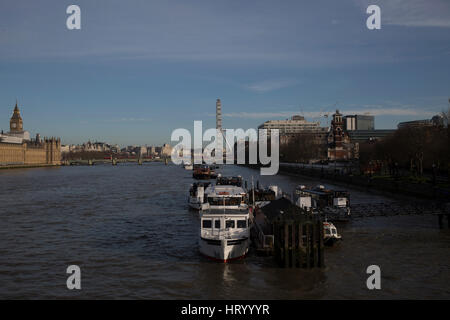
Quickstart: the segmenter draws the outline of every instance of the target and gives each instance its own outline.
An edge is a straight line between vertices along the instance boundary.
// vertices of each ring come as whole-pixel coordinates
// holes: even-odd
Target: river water
[[[130,298],[159,299],[321,299],[450,298],[450,229],[438,229],[437,218],[430,216],[401,216],[358,219],[337,227],[344,240],[335,247],[325,249],[325,268],[318,270],[283,269],[276,266],[271,257],[260,257],[251,252],[246,259],[228,264],[215,263],[200,256],[197,244],[199,222],[198,213],[189,210],[187,204],[188,188],[193,181],[192,172],[173,165],[166,166],[161,163],[146,163],[141,166],[129,164],[6,170],[0,170],[0,299]],[[313,184],[320,182],[305,178],[282,176],[259,176],[259,171],[238,166],[227,166],[218,171],[226,175],[241,175],[250,182],[252,176],[263,184],[276,184],[289,193],[298,183]],[[73,263],[81,268],[81,290],[68,290],[66,286],[66,268]],[[366,267],[374,264],[381,267],[381,290],[368,290],[366,286]],[[353,203],[390,201],[382,197],[349,189]]]

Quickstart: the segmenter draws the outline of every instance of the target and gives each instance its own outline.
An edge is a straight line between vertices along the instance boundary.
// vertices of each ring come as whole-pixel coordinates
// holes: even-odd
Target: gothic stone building
[[[36,139],[30,139],[29,133],[23,130],[23,121],[16,101],[16,104],[13,114],[10,120],[10,131],[6,134],[2,131],[0,135],[0,166],[17,165],[59,165],[61,157],[61,143],[59,138],[47,138],[41,139],[39,135],[36,135]]]

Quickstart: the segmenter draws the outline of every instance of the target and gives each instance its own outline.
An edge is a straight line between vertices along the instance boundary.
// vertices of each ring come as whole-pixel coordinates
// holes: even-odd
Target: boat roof
[[[207,191],[208,196],[238,196],[245,193],[244,189],[242,187],[238,187],[233,185],[211,185],[206,189]]]
[[[304,210],[299,207],[295,205],[288,199],[283,197],[277,200],[273,200],[268,204],[262,207],[261,206],[261,211],[265,216],[268,220],[272,221],[280,215],[284,213],[293,212],[300,214],[304,214]]]
[[[218,176],[216,180],[216,185],[231,185],[242,186],[243,180],[244,179],[240,176]]]
[[[323,189],[322,189],[299,189],[297,190],[313,194],[324,195],[329,195],[335,193],[348,193],[348,191],[342,190]]]
[[[324,191],[312,190],[308,189],[305,189],[301,190],[301,191],[313,194],[324,195],[328,195],[331,193],[329,192]]]

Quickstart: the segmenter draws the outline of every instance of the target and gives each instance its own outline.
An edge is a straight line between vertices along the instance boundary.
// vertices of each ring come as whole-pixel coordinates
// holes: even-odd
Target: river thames
[[[276,266],[271,257],[259,257],[252,250],[246,259],[227,264],[213,262],[202,257],[198,251],[199,214],[188,209],[187,202],[188,188],[193,181],[191,172],[180,167],[156,163],[129,164],[5,170],[0,170],[0,299],[132,298],[143,299],[412,299],[450,299],[450,229],[439,229],[436,218],[429,215],[362,218],[337,226],[344,240],[335,247],[325,248],[325,268],[318,270],[284,269]],[[262,184],[276,184],[289,194],[297,184],[316,184],[320,182],[306,178],[283,176],[259,176],[259,171],[237,166],[227,166],[217,171],[225,175],[241,175],[249,182],[252,176]],[[368,290],[366,286],[366,267],[374,264],[381,267],[381,290]],[[81,267],[81,290],[68,290],[66,286],[66,268],[73,264]],[[385,198],[347,188],[353,203],[389,201]]]

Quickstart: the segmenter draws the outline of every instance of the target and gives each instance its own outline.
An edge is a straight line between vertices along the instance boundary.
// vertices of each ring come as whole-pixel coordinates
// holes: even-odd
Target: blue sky
[[[395,128],[399,121],[428,118],[448,107],[450,88],[450,0],[322,0],[310,1],[154,0],[42,1],[5,0],[0,3],[0,128],[7,130],[15,99],[19,100],[25,128],[33,134],[60,136],[64,143],[81,143],[89,139],[124,145],[135,144],[161,144],[169,141],[172,130],[180,127],[192,129],[194,120],[204,120],[204,128],[214,126],[215,99],[222,98],[225,128],[255,128],[266,120],[287,118],[293,114],[302,114],[310,120],[319,120],[320,115],[338,108],[345,113],[370,113],[376,115],[376,128]],[[66,9],[72,3],[81,7],[81,30],[67,30],[66,25]],[[368,4],[378,4],[381,9],[381,30],[367,30],[366,25]]]

